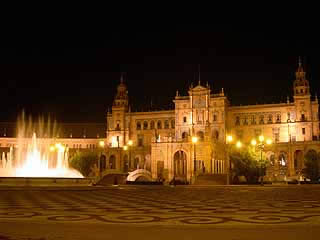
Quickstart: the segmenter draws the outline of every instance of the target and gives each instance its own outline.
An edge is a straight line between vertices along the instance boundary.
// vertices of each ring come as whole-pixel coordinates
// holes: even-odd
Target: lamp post
[[[232,135],[228,135],[226,138],[227,147],[228,163],[229,167],[228,165],[227,176],[227,184],[230,184],[230,179],[232,176],[231,159],[230,160],[231,146],[233,145],[231,145],[233,141],[234,140]],[[238,140],[235,144],[236,148],[240,149],[241,147],[242,149],[242,145],[241,141]]]
[[[129,164],[128,168],[130,169],[132,165],[131,158],[131,148],[133,144],[133,141],[132,140],[128,140],[128,144],[129,156],[129,161],[128,166]]]
[[[124,162],[124,169],[123,167],[124,172],[127,172],[128,170],[128,162]],[[127,151],[128,150],[128,146],[126,145],[124,145],[123,148],[124,151]]]
[[[264,180],[263,182],[264,175],[262,165],[262,152],[263,152],[265,147],[265,143],[268,145],[270,145],[272,144],[272,140],[271,139],[267,139],[266,142],[265,139],[263,135],[260,135],[259,138],[259,142],[257,142],[254,138],[251,142],[251,143],[253,146],[257,146],[257,147],[260,151],[260,163],[261,179],[261,183],[262,187],[264,184]]]
[[[104,148],[105,144],[103,140],[100,140],[99,143],[99,148],[101,149],[100,152],[98,159],[98,167],[99,173],[98,177],[100,181],[101,175],[101,160],[102,152]]]
[[[194,172],[195,174],[197,169],[196,168],[196,144],[198,140],[198,137],[194,136],[192,138],[192,142],[194,146]]]
[[[233,136],[232,135],[228,135],[226,138],[227,148],[227,153],[228,163],[227,178],[227,185],[230,185],[230,181],[231,183],[230,179],[232,175],[231,170],[231,166],[230,151],[230,144],[231,144],[233,140]]]

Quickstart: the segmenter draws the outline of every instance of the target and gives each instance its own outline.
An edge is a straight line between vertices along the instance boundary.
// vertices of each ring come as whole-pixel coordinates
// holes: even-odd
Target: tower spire
[[[120,83],[123,83],[124,79],[123,81],[124,75],[123,77],[124,73],[125,72],[121,72],[120,81]]]
[[[201,77],[200,72],[201,74],[200,68],[200,64],[198,64],[198,85],[201,85]]]
[[[304,72],[304,70],[302,64],[302,60],[301,56],[299,56],[298,61],[298,68],[296,72],[299,73],[300,73],[301,76],[301,78]]]
[[[299,56],[298,61],[298,66],[301,67],[302,65],[301,56]]]
[[[308,81],[306,77],[306,73],[302,65],[301,55],[300,57],[299,55],[298,62],[298,67],[295,73],[296,78],[294,81],[293,85],[294,95],[296,96],[301,95],[299,96],[305,95],[309,95],[310,93],[309,81]]]

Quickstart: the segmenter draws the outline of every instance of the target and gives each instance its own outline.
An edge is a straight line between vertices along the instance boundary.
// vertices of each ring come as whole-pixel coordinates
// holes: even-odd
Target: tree
[[[259,181],[259,177],[263,175],[265,175],[266,166],[266,162],[264,154],[262,156],[262,162],[261,160],[260,151],[255,151],[254,147],[249,147],[245,148],[237,149],[232,148],[230,151],[230,159],[233,165],[233,169],[232,169],[236,177],[243,176],[245,177],[247,182],[250,183],[256,183]]]
[[[316,181],[319,179],[320,175],[320,154],[317,154],[317,152],[313,150],[309,150],[305,155],[304,159],[305,163],[305,167],[303,170],[303,174],[312,181]]]
[[[78,170],[82,175],[86,177],[89,176],[89,175],[91,171],[94,167],[94,165],[97,165],[98,161],[98,154],[95,152],[81,152],[77,151],[69,161],[71,167],[72,167]]]

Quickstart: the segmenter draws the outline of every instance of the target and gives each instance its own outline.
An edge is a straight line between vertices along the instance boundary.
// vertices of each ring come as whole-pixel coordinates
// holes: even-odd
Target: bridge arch
[[[127,177],[127,181],[136,181],[140,179],[142,180],[142,179],[146,181],[152,181],[152,177],[151,172],[144,169],[137,169],[134,171],[129,173],[129,175]]]

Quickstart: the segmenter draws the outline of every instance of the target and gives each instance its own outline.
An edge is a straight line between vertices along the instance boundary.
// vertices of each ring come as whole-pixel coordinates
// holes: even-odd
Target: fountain
[[[9,152],[3,152],[0,161],[0,177],[31,178],[83,178],[83,176],[76,170],[69,167],[68,159],[69,155],[69,148],[56,141],[52,136],[57,133],[55,124],[51,124],[49,120],[47,124],[44,124],[44,121],[40,118],[37,126],[33,125],[31,119],[27,124],[23,112],[22,118],[18,120],[16,144],[15,147],[11,146]],[[35,132],[39,133],[40,138],[37,137]]]

